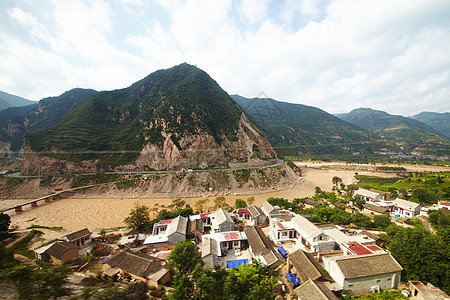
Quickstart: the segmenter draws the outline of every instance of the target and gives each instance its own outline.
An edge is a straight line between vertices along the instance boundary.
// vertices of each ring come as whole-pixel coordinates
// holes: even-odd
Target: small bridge
[[[37,207],[38,206],[38,202],[43,201],[48,203],[49,202],[56,200],[57,198],[61,198],[61,194],[62,194],[67,191],[63,191],[61,192],[54,193],[50,195],[49,195],[33,200],[17,205],[1,210],[0,211],[2,213],[12,210],[13,210],[17,213],[19,213],[23,211],[23,207],[31,204],[31,208]]]

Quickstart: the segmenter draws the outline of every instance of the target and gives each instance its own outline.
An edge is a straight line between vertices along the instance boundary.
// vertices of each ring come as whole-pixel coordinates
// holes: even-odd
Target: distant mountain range
[[[75,107],[78,102],[98,92],[91,89],[85,89],[75,88],[56,97],[51,97],[45,98],[38,102],[26,106],[18,107],[10,107],[0,111],[0,145],[6,146],[11,151],[17,151],[21,150],[23,146],[24,136],[29,132],[33,132],[46,129],[57,124],[68,113]]]
[[[344,121],[318,108],[299,104],[294,104],[275,100],[268,98],[253,98],[251,99],[236,95],[231,96],[256,123],[266,135],[279,154],[284,155],[316,155],[320,154],[341,155],[350,155],[355,152],[366,153],[370,153],[388,147],[387,142],[377,135],[352,124]]]
[[[422,112],[418,114],[411,117],[413,119],[422,122],[436,130],[436,131],[449,138],[450,138],[450,113],[448,112],[443,113],[427,112]]]
[[[21,97],[9,94],[5,92],[0,91],[0,110],[10,107],[17,107],[29,105],[35,102]]]
[[[450,150],[450,143],[448,139],[445,135],[440,133],[431,127],[419,121],[406,117],[395,115],[391,115],[383,111],[375,110],[368,108],[359,108],[348,113],[336,115],[341,119],[354,124],[362,128],[373,132],[393,143],[399,147],[405,152],[409,152],[413,151],[426,154],[431,154],[448,155]]]
[[[95,171],[115,169],[151,169],[160,170],[185,168],[223,167],[232,163],[254,161],[272,158],[275,154],[274,148],[279,155],[333,155],[372,154],[378,151],[411,152],[426,154],[449,155],[449,113],[438,114],[425,112],[409,118],[392,115],[382,111],[362,108],[334,116],[318,108],[279,101],[268,98],[247,98],[237,95],[229,96],[206,72],[187,64],[181,64],[170,69],[157,71],[127,88],[118,90],[99,92],[89,89],[73,89],[57,97],[49,97],[37,102],[19,102],[28,105],[0,110],[0,149],[3,153],[25,151],[24,172],[34,173],[45,164],[49,170],[63,171],[68,168]],[[15,99],[12,94],[8,99]]]

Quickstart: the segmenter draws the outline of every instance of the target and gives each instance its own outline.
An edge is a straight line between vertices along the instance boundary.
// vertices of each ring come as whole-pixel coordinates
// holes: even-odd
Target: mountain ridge
[[[44,164],[41,158],[46,157],[47,169],[55,168],[61,171],[68,169],[74,172],[132,169],[169,170],[183,168],[205,168],[226,166],[231,162],[245,162],[275,157],[275,152],[260,130],[248,119],[240,108],[218,84],[206,72],[185,63],[169,69],[155,71],[141,80],[124,89],[100,92],[82,101],[73,109],[56,125],[43,131],[26,134],[26,146],[30,154],[25,156],[22,173],[32,173],[41,172]],[[77,171],[77,164],[82,167]]]
[[[409,152],[417,152],[425,154],[437,154],[448,155],[449,147],[450,143],[447,138],[429,126],[419,121],[397,115],[392,115],[383,111],[366,108],[357,108],[348,113],[335,115],[346,121],[354,124],[364,129],[372,131],[393,142],[404,151]]]

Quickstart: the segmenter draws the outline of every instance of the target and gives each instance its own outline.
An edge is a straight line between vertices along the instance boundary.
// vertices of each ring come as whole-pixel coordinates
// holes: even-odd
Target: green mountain
[[[17,96],[9,94],[5,92],[0,91],[0,110],[2,110],[9,107],[17,107],[26,106],[31,104],[36,101],[33,101]]]
[[[357,126],[346,122],[318,108],[309,106],[278,101],[268,98],[255,98],[251,99],[236,95],[231,96],[256,123],[266,135],[279,154],[284,155],[319,155],[323,154],[330,155],[348,155],[354,152],[367,153],[371,153],[386,146],[385,141],[376,135],[365,131]]]
[[[349,113],[341,114],[337,115],[339,118],[376,133],[399,146],[403,151],[408,152],[414,151],[424,154],[448,155],[450,148],[450,142],[441,134],[429,126],[416,120],[396,115],[391,115],[383,111],[374,110],[369,108],[361,108],[353,110]]]
[[[413,119],[421,122],[431,127],[435,130],[448,138],[450,138],[450,113],[448,112],[443,113],[427,112],[422,112],[418,114],[411,117],[409,117]]]
[[[39,101],[29,105],[20,107],[10,107],[0,111],[0,141],[7,145],[11,151],[18,151],[22,148],[25,134],[28,132],[34,132],[48,128],[58,123],[68,112],[72,110],[79,101],[88,97],[96,93],[96,91],[91,89],[83,89],[77,88],[66,92],[59,96],[45,98]]]
[[[37,168],[65,172],[93,172],[109,170],[138,170],[153,169],[162,170],[188,168],[222,167],[234,162],[245,162],[270,158],[275,155],[273,148],[257,128],[247,118],[240,108],[220,86],[205,72],[193,66],[184,63],[169,69],[156,71],[145,78],[124,89],[100,92],[82,101],[55,126],[38,132],[29,133],[26,137],[26,150],[31,152],[24,159],[22,173],[37,173]]]

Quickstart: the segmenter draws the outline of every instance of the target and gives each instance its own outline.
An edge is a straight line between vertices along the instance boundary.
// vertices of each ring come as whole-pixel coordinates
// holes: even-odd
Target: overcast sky
[[[57,95],[76,87],[104,90],[123,88],[159,69],[166,68],[185,62],[195,65],[204,70],[230,94],[254,97],[262,92],[274,99],[315,106],[331,113],[346,112],[359,107],[369,107],[407,116],[423,111],[450,112],[450,0],[339,0],[335,1],[289,0],[206,1],[148,0],[0,0],[0,90],[34,100]]]

